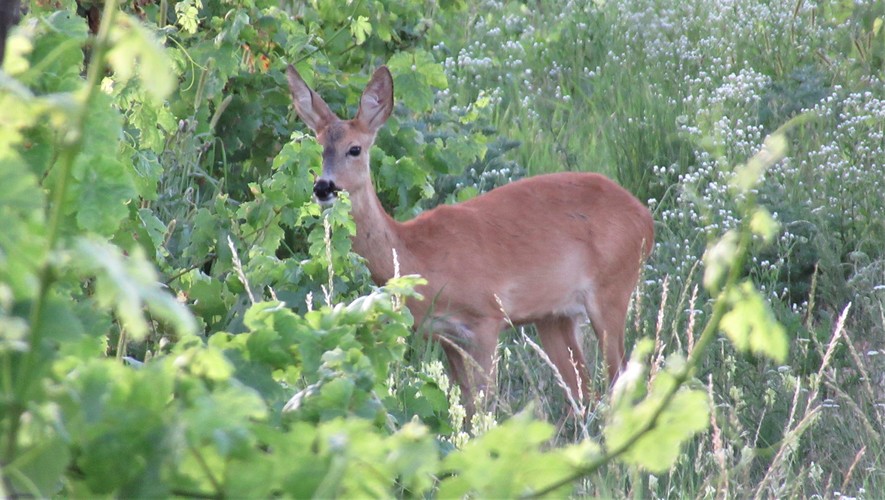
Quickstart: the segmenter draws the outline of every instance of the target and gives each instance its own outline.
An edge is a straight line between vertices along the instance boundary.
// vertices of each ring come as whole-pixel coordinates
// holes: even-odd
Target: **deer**
[[[625,365],[625,326],[630,299],[655,240],[652,214],[635,196],[602,174],[586,172],[549,173],[515,181],[455,205],[440,205],[404,222],[395,221],[384,209],[373,184],[370,168],[370,152],[379,129],[386,123],[394,108],[393,77],[386,66],[378,67],[362,92],[355,117],[342,121],[290,64],[286,73],[294,109],[322,147],[322,174],[314,179],[313,196],[323,207],[332,205],[340,192],[347,192],[356,229],[351,248],[364,258],[372,279],[379,287],[395,276],[394,250],[401,274],[420,274],[427,282],[416,289],[425,299],[409,298],[406,304],[422,332],[439,342],[448,361],[450,375],[460,387],[469,419],[475,410],[475,398],[487,400],[495,389],[499,337],[509,326],[535,325],[544,351],[564,382],[571,401],[591,399],[590,381],[582,347],[581,325],[589,318],[612,385]]]

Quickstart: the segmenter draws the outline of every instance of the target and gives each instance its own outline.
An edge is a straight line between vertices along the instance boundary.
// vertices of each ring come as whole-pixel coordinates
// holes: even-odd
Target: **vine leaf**
[[[549,423],[532,420],[530,411],[525,411],[489,431],[479,438],[473,439],[462,449],[452,453],[443,462],[443,469],[455,473],[441,482],[438,494],[440,498],[462,498],[466,496],[482,498],[510,498],[535,491],[540,487],[570,475],[574,469],[575,449],[567,448],[547,452],[540,449],[553,435],[555,429]],[[566,497],[572,485],[566,484],[555,492]],[[593,453],[579,453],[582,458]]]
[[[787,335],[783,326],[777,321],[767,303],[751,282],[746,281],[730,291],[728,298],[733,308],[723,316],[720,326],[723,331],[731,340],[740,351],[750,350],[755,353],[767,356],[778,362],[784,362],[787,356],[789,344]]]
[[[367,17],[363,16],[359,16],[351,21],[350,30],[355,40],[356,45],[362,45],[372,33],[372,26]]]
[[[145,306],[154,315],[169,322],[180,335],[192,335],[196,330],[196,322],[187,308],[160,286],[155,269],[145,257],[140,247],[135,247],[129,256],[124,256],[119,248],[108,243],[88,238],[80,238],[76,246],[76,260],[83,268],[97,277],[96,294],[98,301],[106,307],[113,307],[124,328],[136,339],[142,339],[149,330],[149,325],[144,315]]]
[[[613,394],[610,422],[604,430],[607,448],[611,450],[617,450],[628,444],[639,430],[651,426],[620,456],[626,463],[639,466],[656,473],[666,471],[674,464],[680,453],[681,445],[708,427],[710,410],[706,391],[684,388],[680,388],[665,407],[657,414],[662,404],[678,383],[677,375],[685,370],[686,362],[681,356],[675,355],[667,359],[665,370],[655,376],[647,387],[647,364],[640,361],[652,353],[652,343],[646,340],[637,345],[626,370],[619,379]]]
[[[416,112],[426,112],[431,110],[434,104],[433,88],[442,90],[448,88],[448,83],[443,67],[435,62],[432,55],[422,50],[417,50],[413,52],[401,52],[389,58],[388,65],[394,76],[396,97],[402,101],[407,107]]]
[[[177,83],[174,77],[174,73],[169,70],[171,62],[163,49],[152,34],[134,17],[120,13],[116,24],[111,34],[112,42],[112,47],[107,54],[107,58],[116,75],[119,82],[124,83],[139,73],[142,86],[156,101],[161,101],[172,92]]]

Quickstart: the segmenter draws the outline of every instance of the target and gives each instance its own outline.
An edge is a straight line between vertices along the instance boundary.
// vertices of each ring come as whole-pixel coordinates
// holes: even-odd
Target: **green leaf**
[[[131,165],[121,153],[119,142],[122,135],[122,120],[119,113],[113,108],[111,98],[103,93],[96,93],[87,114],[82,137],[82,153],[76,157],[67,186],[65,202],[65,213],[74,216],[77,224],[63,229],[69,233],[74,232],[77,227],[109,237],[117,231],[121,222],[129,213],[128,203],[136,194],[133,186]],[[45,186],[57,189],[61,169],[54,168],[49,170]]]
[[[198,27],[199,21],[198,17],[199,13],[199,9],[202,5],[200,0],[183,0],[175,4],[175,11],[178,18],[178,23],[185,32],[192,34],[196,33]]]
[[[251,388],[238,384],[217,387],[210,393],[202,394],[188,403],[188,407],[181,416],[185,429],[187,441],[191,446],[212,445],[215,451],[223,457],[234,456],[247,456],[254,441],[251,430],[251,422],[264,420],[268,415],[268,410],[262,398]]]
[[[145,307],[158,318],[166,321],[182,336],[195,334],[196,323],[191,313],[166,290],[162,289],[155,270],[145,258],[141,247],[135,247],[129,256],[124,257],[120,249],[104,242],[82,238],[76,244],[77,263],[87,271],[97,276],[96,297],[104,307],[113,307],[124,328],[136,339],[142,339],[150,329],[144,314]]]
[[[126,167],[123,163],[113,158],[90,156],[88,165],[85,171],[76,172],[80,185],[76,216],[79,227],[102,235],[109,236],[113,235],[119,227],[121,220],[127,216],[129,211],[125,203],[136,195]],[[82,167],[85,162],[77,161]]]
[[[355,40],[356,45],[361,45],[365,42],[366,38],[372,34],[372,26],[370,23],[368,18],[364,16],[359,16],[356,18],[352,19],[350,26],[351,33]]]
[[[717,292],[722,284],[722,281],[733,263],[738,249],[739,235],[737,231],[733,230],[728,230],[721,238],[711,245],[709,245],[704,255],[703,260],[705,267],[703,281],[704,286],[713,293]]]
[[[4,479],[9,480],[15,489],[20,492],[26,491],[36,496],[51,497],[57,495],[59,485],[71,459],[70,447],[60,436],[53,436],[49,438],[45,438],[20,451],[17,460],[5,465]],[[11,475],[8,470],[17,471]]]
[[[406,424],[395,434],[387,440],[388,453],[387,459],[398,479],[410,492],[420,494],[428,491],[433,487],[439,461],[437,448],[434,442],[434,436],[430,434],[425,426],[414,421]]]
[[[115,492],[122,496],[165,496],[166,483],[159,479],[160,464],[168,460],[173,451],[169,432],[174,413],[169,411],[174,389],[174,372],[171,361],[146,364],[141,370],[135,370],[108,359],[95,359],[72,365],[66,377],[67,389],[60,394],[60,404],[71,447],[76,450],[75,465],[81,473],[90,494]]]
[[[755,353],[767,356],[780,363],[785,361],[788,353],[789,343],[785,329],[777,320],[763,297],[751,282],[745,281],[730,292],[727,299],[731,305],[731,310],[724,315],[720,324],[721,329],[735,345],[738,350],[744,351],[749,350]]]
[[[84,327],[77,316],[71,308],[71,302],[60,297],[51,296],[47,303],[40,325],[41,331],[41,336],[44,340],[57,345],[59,343],[72,343],[80,339],[85,333]]]
[[[397,98],[404,102],[407,107],[417,112],[425,112],[431,110],[434,104],[433,95],[433,89],[446,89],[448,85],[444,69],[434,61],[432,55],[422,50],[417,50],[413,52],[400,52],[389,59],[388,64],[394,76],[394,87]]]
[[[221,382],[228,381],[235,371],[233,366],[220,349],[210,346],[204,346],[199,339],[194,338],[190,341],[180,342],[175,346],[178,353],[177,363],[190,374],[214,382]]]
[[[5,53],[5,57],[3,61],[3,69],[6,74],[14,77],[18,77],[24,73],[30,68],[31,64],[28,57],[34,48],[33,42],[20,30],[11,30],[6,41]],[[4,87],[10,84],[4,81]]]
[[[426,112],[432,109],[433,103],[433,92],[424,79],[418,73],[412,72],[407,73],[401,73],[394,77],[396,94],[399,101],[403,102],[406,107],[416,112]]]
[[[568,475],[574,471],[574,462],[564,450],[542,451],[541,447],[553,436],[554,430],[552,424],[531,420],[530,412],[526,411],[513,417],[501,425],[490,430],[485,434],[468,442],[463,449],[455,451],[446,457],[442,465],[443,470],[451,474],[441,482],[438,494],[440,498],[462,498],[466,496],[481,498],[512,498],[529,493]],[[557,491],[555,495],[568,496],[572,486],[567,485]]]
[[[756,187],[761,181],[763,176],[767,170],[783,158],[787,150],[787,145],[785,137],[782,133],[776,133],[767,137],[761,150],[754,155],[747,163],[736,167],[734,173],[735,174],[731,182],[731,186],[739,192],[745,193]]]
[[[73,10],[61,10],[42,18],[34,30],[29,32],[33,46],[30,56],[31,66],[25,73],[20,75],[22,81],[39,89],[40,93],[68,92],[78,90],[82,85],[81,73],[83,69],[84,57],[83,44],[87,41],[88,30],[85,18],[77,15]]]
[[[160,102],[171,93],[177,84],[172,67],[171,62],[163,49],[152,34],[135,18],[126,14],[118,13],[117,20],[111,32],[112,47],[107,54],[107,59],[117,78],[121,82],[126,82],[137,74],[141,77],[141,84],[156,101]]]
[[[757,207],[751,217],[750,224],[750,228],[753,233],[763,238],[764,243],[771,243],[779,230],[779,224],[773,218],[768,210],[763,207]]]
[[[656,473],[664,472],[672,466],[680,454],[682,445],[709,425],[709,405],[705,391],[680,388],[658,417],[654,425],[628,448],[621,459],[630,464],[637,465]],[[624,381],[633,386],[620,391],[623,396],[615,400],[609,424],[603,429],[608,449],[618,449],[624,445],[638,432],[650,423],[655,412],[660,406],[666,394],[676,382],[670,372],[682,366],[683,360],[670,357],[667,370],[657,375],[647,396],[634,403],[635,397],[646,383],[643,375]]]
[[[6,157],[0,152],[0,186],[4,186],[0,191],[0,211],[6,210],[24,213],[38,210],[45,204],[44,191],[39,187],[37,177],[21,161],[17,154],[11,153]]]

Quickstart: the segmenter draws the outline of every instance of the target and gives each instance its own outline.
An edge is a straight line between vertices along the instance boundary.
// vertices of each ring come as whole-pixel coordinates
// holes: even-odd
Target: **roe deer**
[[[428,283],[417,290],[426,298],[407,302],[418,324],[423,326],[440,342],[449,361],[452,376],[461,387],[469,414],[476,394],[482,389],[487,397],[495,385],[495,357],[499,334],[508,324],[536,324],[543,347],[576,400],[588,394],[588,377],[580,339],[579,321],[589,316],[608,369],[609,382],[614,382],[625,363],[624,338],[628,302],[639,277],[643,260],[650,255],[654,236],[653,220],[647,208],[626,190],[604,176],[593,173],[554,173],[516,181],[459,204],[439,206],[401,224],[384,211],[371,181],[369,154],[379,128],[386,122],[393,108],[393,80],[387,67],[378,67],[362,94],[357,114],[352,120],[340,120],[290,64],[287,75],[295,110],[323,146],[322,175],[315,181],[314,194],[320,204],[333,204],[338,190],[349,193],[356,230],[352,249],[365,258],[373,280],[381,285],[394,276],[393,248],[403,274],[420,274]]]

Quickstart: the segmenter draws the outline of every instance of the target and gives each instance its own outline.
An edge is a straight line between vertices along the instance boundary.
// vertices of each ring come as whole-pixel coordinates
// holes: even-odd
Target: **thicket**
[[[830,10],[804,5],[758,23],[797,37],[775,40],[745,57],[771,66],[704,66],[704,56],[687,50],[692,43],[710,47],[710,33],[686,29],[685,53],[656,46],[681,31],[665,21],[693,15],[702,23],[732,25],[734,18],[709,19],[691,3],[657,6],[659,25],[642,18],[638,5],[574,5],[551,12],[541,4],[320,0],[294,6],[273,1],[88,2],[32,2],[6,42],[0,91],[0,495],[255,497],[473,495],[490,497],[580,494],[627,495],[797,494],[874,491],[882,482],[880,373],[869,360],[882,326],[881,196],[867,197],[882,163],[882,122],[859,112],[882,104],[883,13],[861,5]],[[401,220],[441,202],[461,201],[519,176],[560,169],[603,170],[653,204],[661,237],[632,310],[630,370],[618,389],[582,419],[570,418],[552,373],[531,351],[531,331],[504,340],[498,413],[478,415],[475,437],[465,433],[458,394],[445,377],[437,348],[411,335],[412,317],[401,304],[420,277],[403,276],[375,288],[349,240],[355,229],[345,200],[324,212],[310,199],[313,176],[320,167],[320,149],[292,113],[283,70],[291,62],[340,116],[351,116],[372,68],[386,63],[394,76],[397,108],[372,150],[373,173],[383,204]],[[827,463],[824,454],[841,433],[854,433],[838,450],[849,455]],[[825,190],[828,210],[795,201]],[[823,163],[828,180],[821,186],[816,168]],[[844,422],[840,432],[825,430],[830,421]],[[675,71],[687,75],[681,84],[666,77]],[[866,333],[853,342],[845,326]],[[722,30],[736,41],[752,34]],[[839,170],[839,160],[860,170]],[[839,51],[858,55],[844,62]]]

